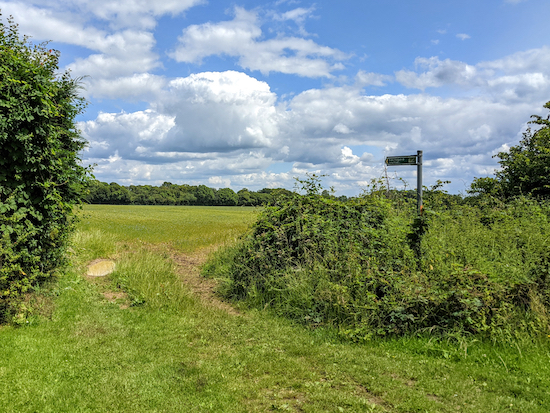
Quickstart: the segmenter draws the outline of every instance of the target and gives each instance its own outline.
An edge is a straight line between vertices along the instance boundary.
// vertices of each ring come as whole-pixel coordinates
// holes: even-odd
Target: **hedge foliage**
[[[80,164],[79,153],[85,146],[85,142],[80,136],[75,124],[75,118],[83,109],[86,103],[78,95],[78,81],[71,78],[69,73],[58,74],[59,52],[47,48],[45,44],[33,45],[24,37],[20,37],[17,27],[10,18],[5,25],[0,19],[0,319],[7,315],[9,303],[28,290],[39,280],[47,277],[63,263],[63,255],[71,228],[71,214],[74,205],[80,202],[90,172]]]
[[[550,207],[524,198],[491,207],[470,206],[467,201],[457,203],[455,197],[446,197],[442,191],[427,193],[426,213],[421,219],[416,218],[414,200],[392,200],[381,194],[372,193],[345,203],[312,194],[278,206],[266,208],[249,233],[235,245],[221,250],[204,268],[204,274],[223,279],[222,293],[227,297],[260,308],[270,308],[280,315],[311,325],[329,325],[338,328],[341,334],[357,341],[375,335],[398,335],[429,331],[445,334],[476,334],[498,339],[512,339],[518,335],[533,337],[549,334],[550,290],[550,253],[547,246],[550,234]]]

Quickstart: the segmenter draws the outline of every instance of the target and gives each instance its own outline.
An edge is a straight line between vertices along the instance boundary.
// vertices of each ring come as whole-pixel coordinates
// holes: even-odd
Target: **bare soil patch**
[[[191,254],[185,254],[178,252],[170,251],[170,256],[175,264],[177,273],[182,279],[186,285],[190,288],[191,292],[199,298],[203,304],[209,307],[223,310],[232,315],[241,315],[231,304],[222,300],[216,293],[217,281],[205,278],[200,275],[200,268],[206,261],[213,249],[204,249]]]
[[[130,306],[130,300],[128,296],[125,292],[119,290],[115,291],[112,290],[113,286],[108,273],[104,276],[92,275],[88,272],[84,275],[86,279],[97,287],[100,294],[108,301],[114,304],[118,304],[120,309],[128,309]],[[88,268],[99,263],[105,262],[111,260],[101,259],[96,259],[90,263],[87,267]]]

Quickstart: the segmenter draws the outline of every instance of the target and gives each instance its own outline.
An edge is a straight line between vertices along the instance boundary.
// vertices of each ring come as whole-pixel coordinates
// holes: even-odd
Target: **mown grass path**
[[[204,247],[177,249],[176,231],[157,242],[130,240],[118,225],[130,225],[131,213],[126,219],[115,212],[112,220],[106,219],[103,210],[117,210],[107,206],[88,210],[89,220],[98,223],[93,229],[84,221],[75,246],[74,267],[42,291],[42,315],[29,317],[29,324],[23,328],[6,327],[0,328],[0,412],[255,412],[276,411],[311,412],[550,412],[550,352],[544,348],[514,348],[469,341],[451,343],[419,338],[376,340],[361,344],[341,342],[332,331],[324,329],[309,330],[274,317],[267,312],[243,309],[220,301],[212,294],[212,281],[199,279],[197,267],[206,257]],[[101,256],[117,259],[117,272],[101,282],[94,282],[82,275],[86,263]],[[141,225],[172,227],[169,221],[178,217],[175,209],[163,219],[162,209],[152,209],[141,213]],[[220,218],[212,214],[213,223],[204,226],[218,232],[218,240],[225,237]],[[132,293],[115,299],[105,293],[118,291],[121,279]],[[235,208],[228,212],[236,222],[250,220]],[[142,303],[127,307],[133,297],[141,297]],[[208,236],[207,230],[197,231],[197,237]]]

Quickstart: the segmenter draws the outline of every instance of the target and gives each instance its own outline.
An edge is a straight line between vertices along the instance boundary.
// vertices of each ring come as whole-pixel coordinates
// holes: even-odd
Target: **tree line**
[[[251,191],[245,188],[236,192],[229,188],[214,189],[203,185],[194,186],[185,184],[181,185],[165,182],[160,186],[144,185],[138,185],[122,186],[115,182],[107,183],[95,180],[90,182],[85,201],[91,204],[140,205],[191,205],[214,206],[258,206],[272,204],[282,200],[297,196],[298,194],[283,188],[265,188],[258,191]]]

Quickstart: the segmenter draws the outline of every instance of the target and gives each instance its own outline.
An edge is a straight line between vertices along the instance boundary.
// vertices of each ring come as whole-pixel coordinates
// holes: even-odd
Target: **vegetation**
[[[296,196],[293,192],[280,188],[275,189],[265,188],[257,192],[251,191],[245,188],[240,190],[236,193],[230,188],[213,189],[204,185],[194,186],[185,184],[179,185],[165,182],[159,187],[148,185],[138,185],[122,186],[116,183],[105,183],[97,181],[92,181],[89,186],[89,192],[86,198],[86,202],[93,204],[138,205],[188,205],[211,206],[257,206],[271,204]]]
[[[6,326],[0,328],[0,404],[5,412],[63,412],[86,411],[239,412],[292,411],[315,412],[503,412],[546,412],[550,410],[548,344],[529,345],[481,342],[472,337],[437,338],[417,336],[374,338],[359,345],[339,338],[328,328],[308,329],[274,316],[268,311],[237,308],[238,314],[200,299],[186,283],[190,275],[166,256],[181,253],[169,246],[180,245],[179,237],[194,236],[181,260],[192,260],[203,255],[201,236],[217,230],[217,239],[232,239],[235,229],[232,225],[216,229],[223,221],[244,222],[253,218],[253,209],[213,208],[116,206],[84,206],[85,214],[73,239],[71,265],[67,271],[43,285],[28,304],[27,318],[22,327]],[[104,279],[91,279],[82,275],[86,264],[95,258],[111,258],[117,261],[117,271]],[[161,237],[158,227],[169,229],[169,224],[180,217],[185,222],[187,213],[196,218],[203,214],[204,231],[192,229],[191,236],[178,230],[168,231]],[[138,221],[142,234],[155,234],[141,242],[124,234]],[[215,217],[225,209],[230,214],[220,219]]]
[[[0,326],[0,404],[5,412],[64,411],[332,411],[336,412],[489,411],[549,412],[550,271],[548,182],[549,120],[535,116],[536,131],[527,130],[520,145],[497,155],[503,168],[494,178],[477,178],[467,199],[446,194],[439,182],[425,193],[425,215],[418,217],[409,191],[392,191],[377,184],[357,199],[338,199],[322,189],[317,176],[301,181],[305,197],[284,190],[238,191],[164,183],[161,187],[109,185],[95,181],[90,184],[89,202],[125,204],[202,205],[198,207],[88,206],[69,250],[74,205],[80,202],[89,174],[79,163],[78,153],[85,145],[75,128],[74,119],[84,106],[76,92],[78,83],[66,73],[57,77],[58,53],[22,39],[10,20],[0,31],[0,315],[12,323]],[[235,306],[219,301],[197,277],[196,266],[211,249],[226,243],[204,267],[204,273],[222,280],[219,289]],[[116,259],[116,271],[103,280],[83,276],[87,263],[98,258]],[[219,207],[268,204],[249,231],[237,239],[256,216],[256,210]],[[68,256],[70,263],[64,272],[54,273]]]
[[[9,18],[7,24],[0,22],[0,320],[13,316],[14,306],[19,298],[41,279],[46,278],[63,264],[65,248],[72,228],[71,221],[72,209],[81,199],[89,171],[80,165],[79,152],[86,146],[75,127],[75,118],[83,110],[84,102],[77,94],[78,81],[70,77],[69,73],[57,74],[59,57],[59,52],[49,49],[44,45],[33,45],[24,37],[20,37],[16,26]]]
[[[148,244],[162,244],[181,252],[189,252],[202,248],[207,248],[225,243],[233,243],[254,221],[258,212],[256,209],[242,208],[207,207],[142,206],[102,205],[86,205],[79,224],[79,228],[86,233],[100,231],[113,237],[113,242]]]
[[[546,339],[549,333],[550,289],[548,274],[550,259],[548,248],[550,206],[523,198],[495,207],[468,206],[468,199],[459,203],[437,188],[426,192],[425,216],[416,219],[413,202],[406,198],[387,199],[386,191],[375,190],[347,203],[324,198],[312,190],[304,197],[263,210],[250,232],[238,243],[221,250],[205,268],[205,274],[223,279],[223,293],[228,298],[245,301],[249,306],[272,309],[278,314],[313,326],[326,325],[336,327],[342,335],[358,340],[368,339],[373,335],[399,335],[426,332],[448,335],[468,335],[495,340]]]

